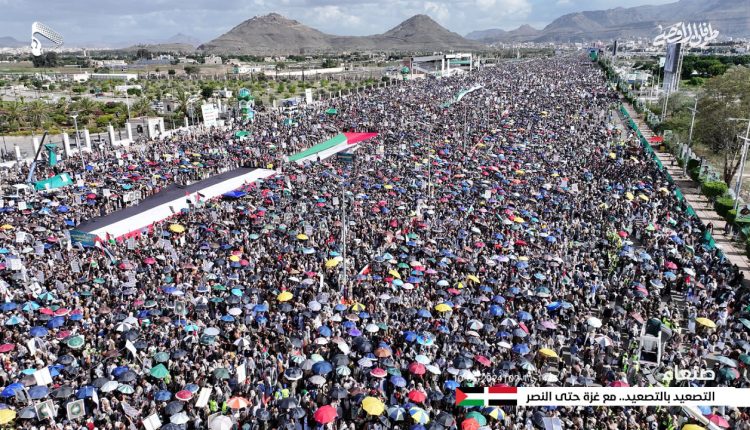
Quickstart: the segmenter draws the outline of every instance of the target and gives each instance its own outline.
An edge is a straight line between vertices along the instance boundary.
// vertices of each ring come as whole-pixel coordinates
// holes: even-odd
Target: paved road
[[[718,248],[722,250],[727,259],[740,268],[744,275],[745,282],[750,282],[750,261],[746,254],[743,243],[733,242],[730,237],[723,234],[726,221],[714,211],[709,199],[700,193],[698,185],[688,177],[684,175],[675,158],[671,153],[661,152],[654,148],[655,152],[679,188],[698,216],[705,224],[713,223],[714,239]],[[626,109],[638,126],[646,140],[655,134],[629,104],[625,104]]]

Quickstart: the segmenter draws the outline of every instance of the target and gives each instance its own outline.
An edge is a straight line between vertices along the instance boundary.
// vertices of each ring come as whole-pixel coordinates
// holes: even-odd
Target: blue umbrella
[[[500,306],[496,305],[491,305],[489,311],[491,316],[502,316],[504,312],[502,308]]]
[[[159,390],[161,391],[157,391],[154,395],[154,400],[165,402],[163,401],[168,401],[171,399],[172,395],[169,391],[163,390]]]
[[[513,351],[519,354],[520,354],[524,355],[529,353],[530,352],[530,348],[525,344],[517,344],[512,347]]]
[[[49,331],[45,328],[40,326],[35,326],[37,327],[32,327],[29,332],[30,335],[34,337],[43,337],[47,335]]]
[[[93,386],[87,385],[82,387],[77,391],[76,396],[79,399],[89,398],[93,396],[95,389]]]
[[[403,333],[406,341],[410,343],[415,341],[417,339],[417,335],[415,332],[411,331],[406,331]]]
[[[418,316],[422,318],[432,318],[432,316],[429,310],[422,308],[424,309],[420,309],[417,313]]]
[[[14,310],[17,308],[17,304],[14,302],[6,302],[1,305],[0,306],[0,310],[3,310],[1,311],[6,312]]]
[[[331,337],[332,333],[331,329],[328,327],[324,325],[324,326],[319,327],[318,332],[321,336],[326,337]]]
[[[6,326],[11,326],[19,324],[24,320],[21,317],[17,316],[12,316],[6,320],[5,323]]]
[[[187,384],[184,388],[184,389],[193,393],[199,392],[200,388],[198,385],[194,384]]]
[[[444,384],[445,388],[449,390],[454,390],[461,385],[456,381],[454,380],[446,380]]]
[[[406,380],[401,376],[397,375],[393,375],[392,377],[391,375],[390,381],[394,386],[402,388],[406,386]]]
[[[222,322],[234,322],[235,320],[235,318],[233,316],[229,315],[225,315],[220,318]]]
[[[43,301],[52,301],[56,300],[56,298],[52,293],[45,291],[36,298]]]
[[[517,314],[517,318],[521,320],[524,320],[529,321],[533,319],[532,315],[528,312],[524,311],[518,311]]]
[[[332,372],[333,369],[332,364],[326,361],[322,361],[314,364],[313,364],[312,368],[312,372],[319,375],[324,375]]]
[[[48,367],[50,374],[51,377],[55,377],[60,375],[60,371],[64,369],[66,367],[62,365],[57,364],[59,365],[52,365]]]
[[[48,321],[47,326],[49,328],[53,328],[51,329],[62,327],[60,326],[64,325],[65,319],[62,317],[54,317]]]
[[[28,389],[28,394],[31,399],[41,399],[45,397],[49,394],[49,389],[45,386],[36,385]]]
[[[345,311],[347,308],[347,306],[343,304],[337,304],[334,308],[335,311],[340,311],[338,312]]]
[[[560,309],[562,306],[562,302],[556,301],[548,304],[546,307],[549,311],[554,311]]]
[[[25,302],[22,308],[22,310],[27,312],[36,310],[40,308],[40,305],[33,301],[28,301],[26,302]]]
[[[264,303],[265,304],[258,304],[253,307],[253,311],[258,312],[268,312],[268,308],[269,309],[268,305]]]
[[[127,366],[118,366],[113,369],[111,373],[116,378],[123,374],[129,370],[129,367]]]
[[[11,397],[15,396],[17,392],[21,391],[24,389],[24,385],[20,383],[12,383],[3,389],[0,393],[0,397],[5,397],[3,398]]]

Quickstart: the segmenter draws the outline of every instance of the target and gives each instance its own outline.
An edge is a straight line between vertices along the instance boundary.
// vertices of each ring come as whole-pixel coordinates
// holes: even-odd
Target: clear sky
[[[525,23],[540,28],[565,13],[649,4],[671,3],[677,0],[384,0],[0,0],[0,36],[11,36],[22,41],[30,38],[30,26],[33,21],[43,22],[63,35],[67,45],[90,44],[119,44],[127,42],[151,42],[164,40],[177,33],[182,33],[204,42],[215,38],[241,22],[254,16],[276,12],[327,33],[345,35],[363,35],[381,33],[415,14],[427,14],[447,28],[463,35],[471,31],[492,28],[513,29]]]

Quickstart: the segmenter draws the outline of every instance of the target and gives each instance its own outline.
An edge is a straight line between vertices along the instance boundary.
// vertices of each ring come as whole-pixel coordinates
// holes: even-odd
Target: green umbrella
[[[746,354],[740,354],[739,356],[739,360],[744,363],[748,365],[750,365],[750,355]]]
[[[744,319],[745,318],[740,318],[739,320],[746,328],[750,329],[750,320]]]
[[[80,335],[79,335],[69,338],[66,342],[67,346],[73,349],[78,349],[82,347],[84,345],[85,341],[84,337]]]
[[[162,364],[158,364],[157,366],[151,368],[150,371],[151,376],[152,376],[158,379],[162,379],[168,376],[169,372],[167,368]]]
[[[124,384],[118,386],[117,391],[124,394],[133,394],[135,390],[134,389],[132,386]]]
[[[95,277],[94,282],[98,284],[102,284],[106,282],[105,281],[103,278],[96,278]]]
[[[154,361],[158,363],[168,362],[169,358],[169,354],[166,352],[157,352],[153,357]]]
[[[212,373],[213,377],[217,379],[229,379],[229,371],[225,368],[217,368],[212,371]]]
[[[466,414],[466,419],[470,419],[472,418],[476,420],[479,424],[480,426],[484,426],[488,423],[487,422],[486,418],[480,413],[476,411],[472,411]]]
[[[411,267],[406,263],[402,262],[398,264],[398,267],[401,268],[407,268]]]
[[[336,115],[338,113],[337,109],[331,108],[328,109],[324,112],[329,115]]]
[[[213,285],[212,289],[218,291],[226,291],[226,287],[224,285],[220,284],[217,284]]]

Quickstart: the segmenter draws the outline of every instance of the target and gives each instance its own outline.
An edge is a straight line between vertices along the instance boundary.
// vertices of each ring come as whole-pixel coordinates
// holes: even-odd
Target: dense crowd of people
[[[618,117],[618,99],[595,64],[577,57],[557,57],[496,65],[449,78],[416,80],[364,91],[301,109],[289,122],[280,112],[261,112],[251,124],[174,135],[162,140],[86,155],[84,173],[79,157],[37,168],[37,179],[68,171],[80,179],[73,187],[26,197],[21,206],[4,197],[0,230],[0,287],[3,330],[0,335],[0,410],[16,411],[9,428],[111,429],[142,428],[148,417],[158,416],[163,429],[470,429],[542,429],[554,418],[566,429],[667,429],[698,421],[675,408],[468,408],[455,406],[455,387],[496,385],[641,386],[677,384],[665,375],[674,365],[714,369],[716,380],[689,383],[747,388],[750,345],[748,297],[740,272],[706,241],[705,227],[676,196],[674,187]],[[141,234],[95,247],[70,246],[65,232],[80,222],[122,208],[116,194],[137,189],[150,196],[170,184],[195,181],[236,166],[274,164],[341,131],[378,131],[378,137],[358,145],[352,164],[333,158],[299,164],[286,162],[276,176],[243,187],[243,198],[204,201]],[[726,428],[749,429],[747,410],[707,406],[700,412]],[[642,332],[662,332],[663,346],[660,358],[640,343]],[[33,406],[50,400],[59,408],[54,418],[39,420]],[[2,171],[4,183],[24,182],[28,167]],[[82,398],[85,416],[69,421],[65,404]],[[441,105],[463,89],[481,87],[446,107]],[[37,385],[39,368],[49,370],[52,383]],[[204,388],[213,389],[204,405],[196,406]],[[241,140],[233,136],[240,129],[250,132]]]

